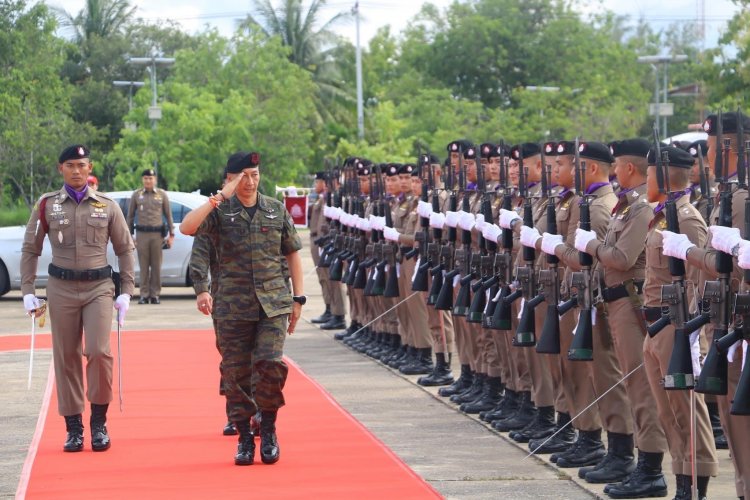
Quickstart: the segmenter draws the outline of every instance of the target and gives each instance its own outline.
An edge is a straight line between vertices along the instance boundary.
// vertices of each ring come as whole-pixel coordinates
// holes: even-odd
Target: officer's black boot
[[[606,456],[606,452],[604,446],[601,440],[601,428],[594,431],[579,431],[578,439],[573,447],[556,457],[556,464],[562,468],[577,468],[586,466],[595,465]]]
[[[334,340],[343,340],[349,337],[355,333],[361,326],[357,321],[352,320],[348,328],[338,333],[334,334]]]
[[[262,411],[262,416],[260,428],[261,440],[261,459],[264,464],[274,464],[280,459],[280,451],[276,434],[276,424],[277,411]]]
[[[631,498],[638,498],[661,497],[667,496],[668,490],[665,478],[662,472],[662,467],[663,453],[654,453],[644,452],[639,450],[637,466],[630,476],[620,483],[612,484],[608,484],[605,488],[604,492],[608,494],[610,498],[620,499]]]
[[[450,398],[450,401],[459,404],[474,401],[480,397],[484,390],[484,384],[486,379],[486,375],[482,373],[475,373],[473,383],[471,387],[465,391]]]
[[[327,323],[331,318],[330,304],[326,304],[325,311],[325,312],[318,317],[312,319],[310,323],[318,324]]]
[[[472,402],[461,404],[460,410],[468,414],[477,414],[483,411],[488,411],[494,409],[500,402],[502,398],[503,385],[500,377],[491,377],[487,376],[485,383],[485,389],[481,398]]]
[[[462,363],[460,377],[453,383],[447,387],[443,387],[438,390],[438,394],[443,397],[449,397],[462,392],[472,385],[473,381],[473,374],[469,365],[463,365]]]
[[[66,425],[67,436],[64,445],[64,452],[75,452],[82,451],[83,447],[83,435],[84,429],[82,421],[82,417],[81,413],[76,415],[68,416],[64,417]]]
[[[399,366],[399,372],[406,375],[417,375],[428,374],[432,372],[434,368],[432,360],[432,350],[430,346],[425,348],[418,348],[416,359],[413,363],[406,365]]]
[[[597,484],[602,483],[611,483],[624,480],[636,469],[636,463],[634,459],[634,443],[632,434],[609,433],[610,446],[607,452],[607,458],[603,459],[604,464],[590,471],[586,472],[583,478],[588,482]]]
[[[91,403],[91,408],[92,414],[90,418],[90,422],[92,443],[91,442],[93,451],[104,451],[110,448],[111,443],[107,432],[106,423],[106,415],[108,407],[108,404],[100,405]]]
[[[407,356],[408,351],[409,347],[407,344],[401,344],[392,354],[386,355],[381,356],[380,361],[387,366],[391,367],[392,362],[394,366],[398,366]]]
[[[728,443],[721,424],[719,413],[718,404],[715,402],[707,402],[706,404],[708,411],[712,428],[716,449],[728,449]]]
[[[558,413],[557,423],[553,430],[554,438],[547,440],[549,436],[537,438],[531,438],[529,441],[529,450],[537,454],[561,453],[569,449],[574,445],[576,436],[575,430],[572,425],[569,425],[571,419],[569,413]]]
[[[328,322],[320,324],[320,328],[324,330],[338,330],[346,327],[345,319],[343,315],[332,315]]]
[[[497,420],[493,422],[493,428],[501,432],[505,432],[522,429],[534,419],[537,411],[531,400],[531,396],[529,391],[523,391],[521,394],[521,401],[518,409],[513,415],[506,419]]]
[[[446,357],[445,353],[435,353],[436,361],[433,371],[428,375],[421,377],[417,380],[417,384],[424,386],[440,386],[452,384],[454,380],[450,367],[449,361],[446,361]]]
[[[676,477],[677,486],[675,496],[673,500],[693,500],[692,493],[692,477],[689,475],[678,475]],[[709,476],[698,476],[697,480],[698,499],[694,500],[706,500],[707,488],[709,480]]]
[[[509,435],[515,441],[521,443],[526,443],[533,439],[545,439],[556,431],[555,414],[554,406],[546,406],[544,407],[538,407],[536,414],[531,423],[524,428],[518,431],[511,431]]]
[[[484,421],[490,423],[510,417],[517,411],[520,405],[520,394],[506,387],[504,391],[503,397],[497,407],[491,411],[487,412],[484,416]]]
[[[234,421],[234,423],[239,433],[237,452],[234,459],[236,465],[252,465],[254,461],[255,445],[254,439],[249,420]]]

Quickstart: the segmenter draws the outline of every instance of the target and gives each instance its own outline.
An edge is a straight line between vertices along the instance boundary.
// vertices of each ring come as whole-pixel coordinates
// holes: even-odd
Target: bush
[[[30,215],[30,210],[24,206],[19,206],[17,207],[10,207],[0,210],[0,227],[19,225],[26,225]]]

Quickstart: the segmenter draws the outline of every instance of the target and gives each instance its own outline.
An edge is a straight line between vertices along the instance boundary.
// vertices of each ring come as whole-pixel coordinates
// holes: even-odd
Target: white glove
[[[740,268],[745,269],[750,269],[750,241],[742,240],[739,250],[738,255],[738,264]]]
[[[384,227],[383,232],[385,239],[390,240],[388,241],[398,242],[399,238],[399,233],[396,229],[389,227],[385,226],[387,227]]]
[[[520,241],[525,247],[535,248],[538,240],[542,237],[536,228],[532,228],[527,226],[522,226],[520,234]]]
[[[482,234],[485,240],[496,243],[499,237],[502,233],[502,229],[495,224],[486,223],[482,231]]]
[[[475,217],[473,213],[460,211],[458,226],[462,229],[466,231],[471,231],[475,224]]]
[[[477,231],[482,232],[484,228],[487,223],[484,218],[484,215],[480,213],[481,214],[476,214],[476,222],[475,227]]]
[[[372,228],[371,222],[368,220],[363,218],[359,218],[357,222],[357,228],[361,230],[366,232],[371,230]]]
[[[563,245],[563,239],[562,235],[554,235],[545,232],[542,237],[543,237],[541,246],[543,252],[549,255],[555,255],[555,250],[558,245]]]
[[[379,217],[376,216],[370,213],[369,217],[369,221],[370,225],[373,230],[382,230],[382,229],[379,225]]]
[[[378,230],[382,230],[381,231],[386,227],[386,221],[385,216],[379,216],[381,217],[377,217]]]
[[[576,229],[576,234],[574,244],[575,248],[581,252],[586,252],[586,248],[589,242],[597,239],[597,235],[594,231],[579,229]]]
[[[678,258],[685,261],[688,250],[696,245],[691,242],[686,235],[672,232],[667,230],[663,230],[662,235],[663,241],[662,245],[663,249],[663,254],[666,256]]]
[[[711,246],[717,250],[727,253],[731,253],[733,248],[738,245],[739,245],[742,240],[739,228],[717,226],[711,225],[709,229],[712,235]]]
[[[521,219],[515,211],[504,209],[500,209],[500,218],[499,223],[500,227],[506,229],[510,229],[512,225],[513,221]]]
[[[323,213],[323,215],[327,218],[331,218],[331,207],[327,206],[324,206]]]
[[[340,220],[343,212],[340,207],[329,207],[331,208],[330,213],[330,218],[334,220]]]
[[[432,206],[429,202],[425,202],[420,200],[418,203],[417,210],[418,215],[425,218],[429,218],[429,217],[432,212]]]
[[[41,304],[40,300],[33,294],[25,294],[23,297],[24,307],[27,313],[27,314],[31,315],[34,310],[40,308]]]
[[[452,228],[456,228],[459,220],[459,212],[447,211],[445,215],[445,225]]]
[[[130,295],[126,294],[120,294],[116,299],[114,304],[114,308],[118,311],[118,320],[120,327],[124,326],[126,313],[129,309],[130,303]]]
[[[431,227],[437,229],[442,229],[445,225],[446,219],[445,215],[440,212],[432,212],[430,216],[430,223],[429,221]]]

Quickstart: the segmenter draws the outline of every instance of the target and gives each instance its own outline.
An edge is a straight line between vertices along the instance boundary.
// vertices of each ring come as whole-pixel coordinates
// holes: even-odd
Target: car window
[[[170,200],[170,206],[172,213],[173,223],[181,223],[186,214],[189,213],[191,209],[188,207],[179,203]]]

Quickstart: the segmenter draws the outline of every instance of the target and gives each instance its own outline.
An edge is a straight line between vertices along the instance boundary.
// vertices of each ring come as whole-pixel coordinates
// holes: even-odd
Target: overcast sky
[[[720,31],[738,8],[729,0],[585,0],[584,13],[597,9],[608,9],[635,19],[643,17],[652,22],[657,29],[663,28],[676,21],[692,21],[700,18],[700,4],[705,4],[705,18],[706,46],[715,46]],[[149,20],[169,18],[178,22],[190,33],[202,30],[205,25],[216,26],[225,36],[231,33],[237,20],[242,18],[250,8],[251,1],[221,0],[131,0],[131,4],[138,6],[137,15]],[[418,11],[424,2],[420,0],[360,0],[361,22],[361,40],[364,45],[375,33],[379,27],[390,24],[394,33],[401,31]],[[351,9],[355,2],[351,0],[329,0],[322,16],[325,20],[338,12]],[[47,0],[48,4],[63,8],[70,13],[76,14],[85,6],[85,0]],[[354,22],[337,30],[353,42],[355,38]],[[432,3],[443,9],[454,0],[432,0]]]

